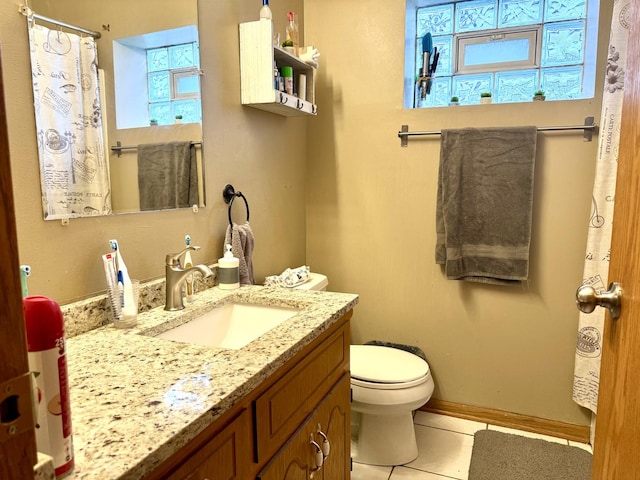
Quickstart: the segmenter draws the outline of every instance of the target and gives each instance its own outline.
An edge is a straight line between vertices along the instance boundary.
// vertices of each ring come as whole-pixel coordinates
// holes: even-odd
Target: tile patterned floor
[[[415,460],[403,466],[391,467],[372,466],[354,463],[350,480],[467,480],[473,443],[473,436],[476,431],[484,429],[491,429],[581,447],[591,452],[591,447],[587,444],[582,444],[544,435],[536,434],[457,418],[418,411],[414,418],[419,454]]]

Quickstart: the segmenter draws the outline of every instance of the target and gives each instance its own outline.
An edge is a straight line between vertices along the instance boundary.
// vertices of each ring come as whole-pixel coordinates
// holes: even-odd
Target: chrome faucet
[[[202,264],[193,266],[187,269],[180,267],[180,257],[190,250],[197,251],[201,247],[195,246],[188,246],[179,253],[169,254],[166,257],[166,264],[165,268],[166,274],[166,283],[165,281],[166,295],[165,310],[170,311],[174,311],[184,309],[182,290],[182,286],[188,275],[199,271],[204,277],[213,276],[213,271],[207,266]]]

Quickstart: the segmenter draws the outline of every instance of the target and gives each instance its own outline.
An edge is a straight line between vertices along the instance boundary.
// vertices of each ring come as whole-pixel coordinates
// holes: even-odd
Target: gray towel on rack
[[[138,145],[138,180],[141,210],[153,210],[179,208],[186,208],[199,203],[197,171],[195,149],[190,141]]]
[[[254,237],[249,223],[246,222],[242,225],[235,224],[227,226],[225,237],[225,244],[232,244],[232,254],[239,259],[239,281],[241,285],[251,285],[255,284],[252,260],[252,255],[254,248]]]
[[[436,218],[437,243],[436,248],[436,263],[445,265],[447,278],[497,284],[518,284],[528,278],[533,192],[533,183],[537,127],[515,127],[511,128],[499,128],[442,130]]]

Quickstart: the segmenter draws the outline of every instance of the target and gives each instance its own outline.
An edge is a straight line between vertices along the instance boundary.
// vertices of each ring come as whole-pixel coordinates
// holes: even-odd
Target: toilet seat
[[[409,388],[427,382],[430,377],[429,365],[421,358],[408,352],[396,348],[374,345],[350,345],[351,383],[364,388],[374,388],[387,390]]]
[[[410,382],[398,383],[383,383],[367,381],[351,377],[351,386],[358,386],[364,388],[368,388],[382,390],[396,390],[409,388],[417,386],[427,382],[431,375],[428,375],[415,380]]]

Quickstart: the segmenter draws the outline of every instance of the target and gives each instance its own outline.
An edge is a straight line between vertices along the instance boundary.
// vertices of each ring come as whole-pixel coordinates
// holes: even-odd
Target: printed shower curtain
[[[34,103],[40,167],[43,210],[45,220],[111,214],[109,171],[106,159],[102,126],[97,64],[97,51],[94,39],[47,28],[31,21],[29,28],[30,49],[33,83]]]
[[[621,119],[628,33],[630,22],[630,0],[617,0],[614,4],[614,8],[607,62],[602,111],[600,123],[601,128],[592,202],[592,213],[590,218],[583,276],[583,283],[591,286],[597,291],[606,290],[608,273],[617,167],[617,160]],[[573,394],[574,401],[596,413],[597,405],[604,318],[604,308],[597,308],[592,314],[580,313],[575,360]]]

